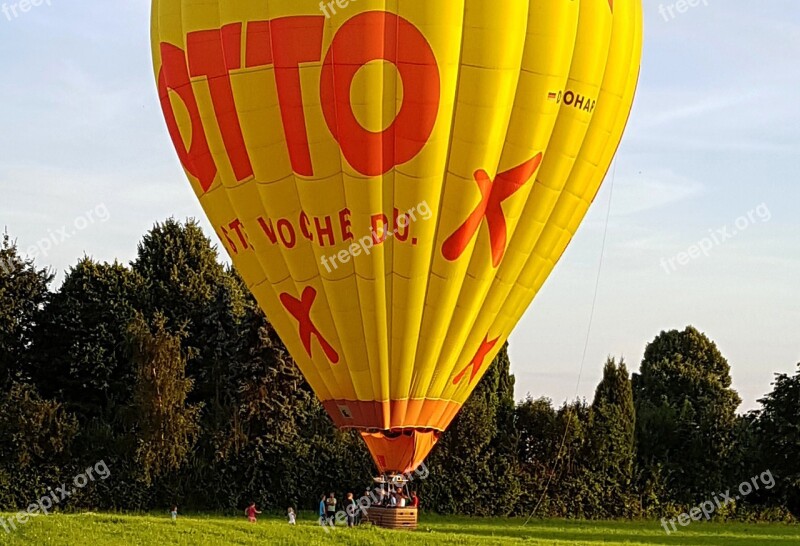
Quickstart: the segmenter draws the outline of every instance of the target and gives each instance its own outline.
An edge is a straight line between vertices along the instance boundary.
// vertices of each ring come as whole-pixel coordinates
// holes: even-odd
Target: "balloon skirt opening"
[[[433,430],[419,430],[410,429],[401,431],[360,432],[368,447],[375,463],[381,474],[399,474],[412,472],[419,468],[440,437],[441,432]]]

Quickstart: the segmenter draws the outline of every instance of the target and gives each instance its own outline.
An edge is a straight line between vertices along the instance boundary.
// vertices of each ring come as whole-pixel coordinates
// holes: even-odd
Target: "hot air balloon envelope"
[[[565,250],[599,189],[621,138],[636,88],[641,46],[641,6],[639,0],[367,0],[321,3],[316,0],[153,0],[152,43],[158,91],[169,134],[192,187],[233,262],[337,425],[360,430],[382,472],[409,472],[419,464],[457,414]]]

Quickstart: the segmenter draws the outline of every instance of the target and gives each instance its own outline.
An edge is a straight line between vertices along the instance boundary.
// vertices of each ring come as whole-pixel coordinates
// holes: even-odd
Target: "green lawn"
[[[524,521],[515,519],[480,519],[429,517],[423,519],[417,532],[393,532],[365,527],[354,529],[338,528],[327,533],[306,515],[302,517],[297,527],[293,528],[277,517],[262,518],[257,524],[251,525],[242,519],[211,516],[182,516],[176,525],[166,516],[136,516],[88,513],[77,515],[54,515],[36,518],[9,535],[0,526],[0,544],[20,545],[87,546],[256,545],[316,546],[321,545],[471,545],[524,544],[528,546],[551,545],[646,545],[793,546],[800,545],[800,527],[787,525],[713,524],[695,523],[668,537],[658,522],[619,523],[615,522],[535,521],[523,527]]]

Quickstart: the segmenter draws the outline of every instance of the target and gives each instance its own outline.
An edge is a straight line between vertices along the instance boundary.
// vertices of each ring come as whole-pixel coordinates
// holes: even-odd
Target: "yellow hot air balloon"
[[[565,250],[599,189],[620,141],[633,100],[641,55],[641,0],[153,0],[152,47],[159,95],[169,132],[193,189],[237,268],[337,425],[360,430],[381,472],[388,473],[415,470],[460,409]]]

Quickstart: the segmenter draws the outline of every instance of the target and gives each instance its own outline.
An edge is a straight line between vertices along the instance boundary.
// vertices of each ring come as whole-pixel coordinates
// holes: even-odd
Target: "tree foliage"
[[[639,373],[633,376],[633,388],[637,419],[637,452],[643,480],[651,482],[662,481],[679,502],[689,504],[704,500],[710,491],[717,491],[726,486],[727,463],[732,453],[737,408],[742,401],[731,387],[730,366],[713,342],[691,326],[682,331],[663,332],[647,346]]]
[[[141,278],[121,264],[99,264],[85,257],[68,271],[62,284],[39,314],[33,333],[33,348],[27,372],[44,396],[57,398],[85,419],[95,419],[112,422],[118,409],[130,403],[135,381],[135,371],[125,344],[125,335],[131,321],[135,318],[142,299],[143,285]]]
[[[32,261],[24,259],[19,253],[16,245],[10,238],[8,234],[4,234],[0,246],[0,321],[0,388],[8,389],[12,382],[22,379],[24,365],[32,339],[32,332],[36,324],[36,318],[40,310],[48,301],[50,294],[48,286],[53,279],[53,274],[45,269],[37,269]]]
[[[606,517],[627,517],[639,514],[639,509],[632,495],[635,459],[635,427],[636,419],[631,380],[624,360],[618,364],[610,357],[605,365],[603,378],[596,390],[595,397],[590,409],[585,460],[597,493],[596,503],[604,508]]]
[[[49,289],[53,274],[22,258],[7,235],[0,248],[0,489],[0,509],[25,508],[31,499],[102,459],[113,476],[71,497],[69,506],[102,509],[158,510],[175,503],[194,510],[234,510],[254,500],[262,507],[285,510],[288,505],[311,510],[322,492],[358,493],[371,484],[373,464],[357,432],[336,430],[239,275],[220,261],[216,249],[196,222],[168,219],[145,234],[131,265],[80,259],[55,291]],[[626,364],[609,357],[591,403],[578,399],[556,407],[546,398],[516,401],[507,346],[502,349],[427,462],[428,476],[415,484],[426,509],[444,513],[602,518],[661,516],[692,505],[770,468],[779,482],[774,491],[761,490],[726,512],[740,517],[782,517],[786,507],[800,513],[800,427],[800,376],[779,375],[758,412],[737,416],[739,397],[731,387],[730,367],[714,343],[695,328],[660,333],[647,347],[638,373],[631,378]]]
[[[152,479],[180,469],[184,465],[200,431],[199,422],[200,405],[187,404],[188,393],[192,390],[193,381],[185,377],[186,363],[181,347],[181,336],[169,334],[166,330],[164,316],[156,315],[152,329],[142,317],[137,317],[130,325],[128,331],[131,359],[134,365],[136,378],[133,400],[133,412],[136,416],[136,425],[134,429],[137,444],[136,461],[141,469],[145,483],[150,484]]]
[[[58,402],[43,399],[32,385],[21,383],[13,383],[8,390],[0,394],[0,506],[26,506],[35,493],[40,494],[55,483],[60,483],[61,473],[72,467],[71,449],[78,431],[77,419],[66,411]]]
[[[779,373],[775,379],[773,391],[760,400],[762,407],[755,420],[755,437],[761,450],[759,458],[765,463],[764,470],[769,470],[780,478],[778,491],[779,499],[772,497],[772,504],[784,504],[796,517],[800,518],[800,363],[797,372],[794,376]]]

